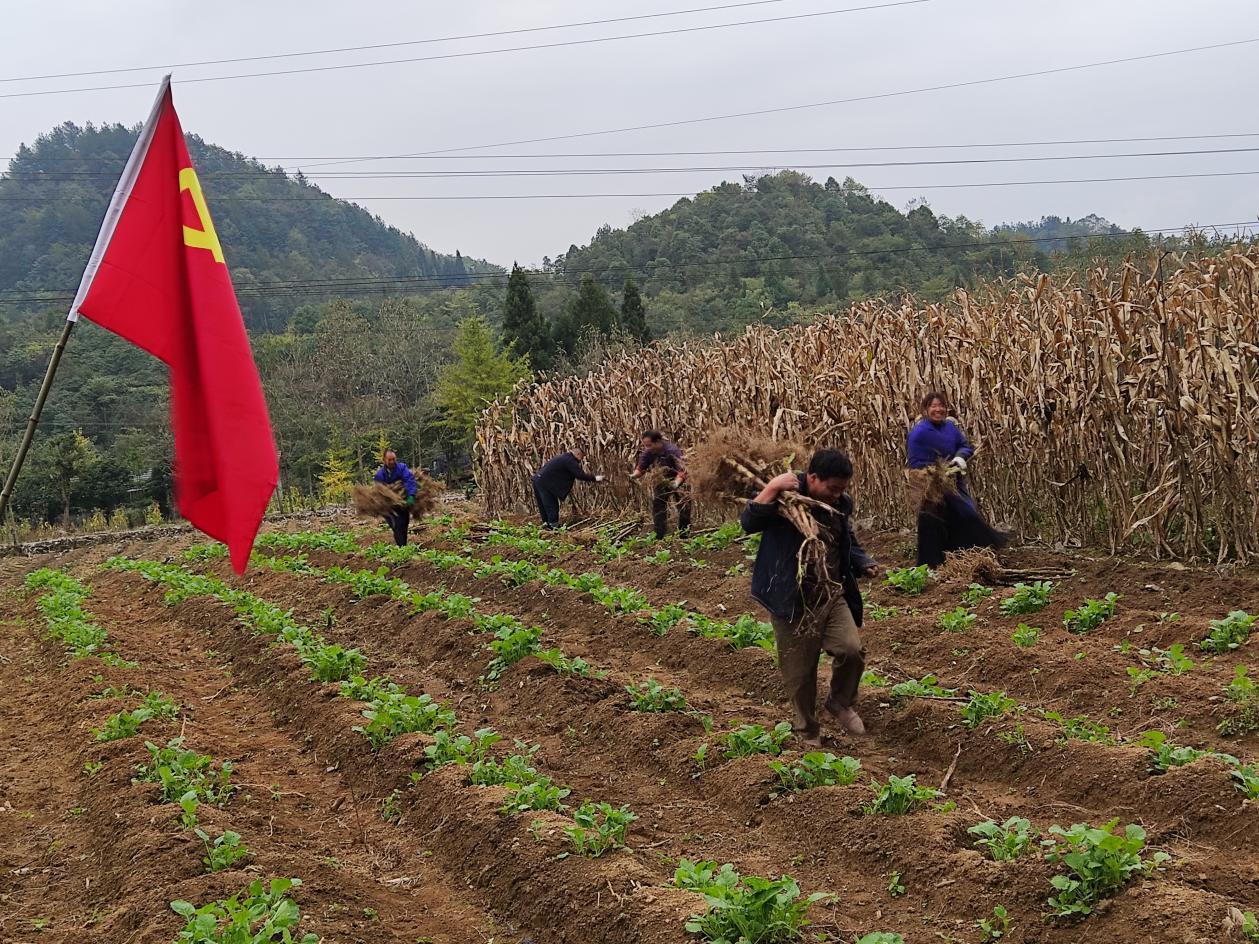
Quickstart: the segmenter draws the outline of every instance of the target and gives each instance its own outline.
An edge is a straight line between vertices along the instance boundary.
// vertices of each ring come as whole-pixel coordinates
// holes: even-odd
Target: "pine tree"
[[[515,355],[527,357],[530,365],[534,370],[544,370],[552,364],[554,343],[549,326],[543,316],[538,312],[529,282],[523,270],[514,264],[508,283],[504,308],[503,329],[503,341]]]
[[[349,503],[352,486],[352,474],[350,469],[348,450],[337,448],[330,448],[326,454],[323,471],[319,474],[319,497],[323,503],[331,505],[344,505]]]
[[[645,311],[640,292],[636,284],[631,280],[627,279],[624,285],[620,316],[621,326],[626,333],[644,344],[651,340],[651,334],[646,321]]]
[[[583,334],[593,332],[603,336],[610,336],[620,328],[618,313],[605,290],[590,275],[581,278],[577,296],[569,303],[564,317],[557,326],[556,336],[562,347],[571,353]]]
[[[519,380],[530,375],[525,359],[497,351],[490,326],[483,316],[476,314],[461,320],[453,346],[456,359],[441,371],[433,397],[434,403],[443,413],[442,423],[455,443],[466,446],[471,443],[477,419],[491,401],[509,392]]]

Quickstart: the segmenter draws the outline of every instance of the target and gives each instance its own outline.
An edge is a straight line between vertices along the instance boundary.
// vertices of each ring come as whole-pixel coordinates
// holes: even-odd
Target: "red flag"
[[[166,362],[171,378],[171,412],[175,446],[175,485],[180,513],[203,532],[228,544],[234,569],[243,574],[261,520],[278,479],[277,459],[266,404],[223,253],[174,110],[168,76],[120,180],[70,316],[80,313]]]

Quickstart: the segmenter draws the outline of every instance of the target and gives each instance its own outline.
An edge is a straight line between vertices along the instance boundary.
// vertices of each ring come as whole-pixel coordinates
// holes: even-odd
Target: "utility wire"
[[[383,66],[459,59],[519,52],[598,44],[645,38],[710,31],[734,27],[792,21],[928,3],[932,0],[892,0],[892,2],[808,13],[652,31],[615,36],[580,39],[494,49],[447,53],[428,56],[315,66],[227,75],[182,78],[180,85],[339,71]],[[151,87],[152,81],[99,86],[0,93],[0,99],[42,96],[94,91],[115,90]]]
[[[447,148],[396,156],[405,157],[419,157],[519,145],[531,144],[682,126],[820,108],[838,105],[903,97],[932,92],[981,86],[1028,78],[1047,76],[1134,62],[1152,60],[1259,43],[1258,37],[1220,43],[1011,74],[807,103],[685,119],[532,138]],[[354,163],[358,160],[345,160],[327,163]]]
[[[878,161],[813,164],[788,163],[670,167],[555,168],[386,171],[336,171],[302,175],[309,180],[359,180],[590,176],[685,173],[746,172],[773,169],[796,170],[816,170],[999,164],[1075,160],[1097,160],[1248,153],[1259,152],[1259,146],[1104,154],[1045,155],[985,158],[959,158],[895,161]],[[105,179],[115,180],[117,173],[93,171],[37,172],[8,178],[27,183]],[[259,179],[259,171],[231,171],[227,172],[208,172],[200,176],[203,182],[212,180]]]
[[[1227,230],[1259,226],[1259,221],[1247,221],[1152,228],[1137,228],[1115,232],[1012,238],[860,250],[845,250],[829,253],[783,254],[757,257],[739,256],[682,263],[660,263],[622,264],[581,269],[565,269],[561,277],[544,270],[522,268],[526,275],[567,284],[576,284],[568,276],[646,270],[654,272],[713,266],[730,266],[789,261],[817,261],[840,258],[906,254],[913,252],[945,252],[983,248],[1016,249],[1028,243],[1047,243],[1078,240],[1124,238],[1132,236]],[[388,277],[372,277],[318,280],[313,279],[283,281],[237,286],[237,297],[296,297],[345,289],[379,288],[387,292],[395,287],[437,283],[438,289],[452,286],[439,284],[462,281],[468,284],[484,284],[492,280],[509,278],[510,272],[503,271]],[[35,294],[7,297],[0,292],[0,304],[71,301],[74,295],[70,289],[61,289],[62,294]]]
[[[1259,132],[1229,132],[1219,133],[1030,141],[900,145],[866,145],[757,149],[537,153],[495,154],[370,155],[281,157],[252,157],[247,159],[255,162],[356,161],[411,160],[480,160],[574,158],[669,157],[858,152],[1030,147],[1092,144],[1156,142],[1244,138],[1259,137]],[[120,167],[125,163],[126,154],[114,158],[68,155],[38,155],[39,161],[80,161],[86,163],[106,163]],[[19,155],[12,155],[9,160],[16,160]]]
[[[0,78],[0,84],[128,73],[231,64],[406,47],[410,46],[540,32],[677,16],[778,3],[785,0],[745,0],[741,2],[720,5],[596,20],[477,33],[394,42],[232,58],[201,60],[40,75]]]
[[[271,203],[337,201],[456,201],[541,200],[673,198],[701,199],[717,192],[715,187],[706,191],[651,192],[625,193],[621,192],[579,193],[375,195],[337,196],[321,191],[315,196],[217,196],[214,203],[243,202]],[[868,191],[885,191],[958,189],[1077,184],[1253,176],[1259,174],[1257,170],[1083,178],[888,185],[862,184]],[[36,198],[34,194],[14,197],[0,197],[0,202],[19,202]],[[744,197],[759,196],[757,191],[743,191],[740,195]],[[727,181],[717,187],[743,185]]]

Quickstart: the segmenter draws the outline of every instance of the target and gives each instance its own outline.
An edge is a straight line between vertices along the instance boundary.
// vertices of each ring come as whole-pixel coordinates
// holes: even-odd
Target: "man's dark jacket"
[[[773,617],[793,623],[804,614],[804,602],[797,578],[799,549],[803,543],[803,536],[779,511],[779,502],[764,504],[749,501],[740,518],[743,529],[749,533],[763,532],[752,575],[751,594]],[[814,508],[812,512],[830,533],[832,542],[828,556],[832,579],[841,585],[844,597],[858,626],[863,622],[863,604],[856,577],[875,562],[861,546],[848,523],[853,501],[846,493],[834,504],[835,514]],[[799,475],[800,494],[808,496],[806,475]]]
[[[572,490],[575,480],[594,482],[595,476],[585,471],[580,462],[571,452],[566,452],[551,459],[539,470],[534,479],[537,485],[560,500],[566,499]]]

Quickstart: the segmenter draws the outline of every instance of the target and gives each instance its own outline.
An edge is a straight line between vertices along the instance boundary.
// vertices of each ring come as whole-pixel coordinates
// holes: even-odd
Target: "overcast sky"
[[[306,172],[331,194],[351,198],[438,250],[531,265],[590,239],[600,224],[622,226],[677,199],[643,194],[692,193],[740,176],[741,170],[530,177],[321,179],[319,173],[670,167],[838,165],[806,170],[818,179],[851,175],[899,207],[919,197],[941,214],[967,216],[987,223],[1098,213],[1124,226],[1165,227],[1254,221],[1259,210],[1259,175],[947,189],[944,184],[1259,171],[1258,152],[943,166],[845,168],[843,161],[904,161],[1259,147],[1252,91],[1259,87],[1259,43],[1002,82],[671,127],[465,151],[453,158],[374,161],[315,166],[337,158],[442,151],[873,95],[1249,39],[1259,40],[1259,5],[1253,0],[1040,0],[933,0],[856,12],[600,43],[226,81],[192,82],[196,78],[544,44],[839,10],[888,0],[771,0],[734,8],[585,27],[361,51],[174,69],[175,102],[186,129],[222,146]],[[390,4],[283,0],[206,2],[6,3],[0,35],[0,78],[306,52],[334,47],[397,43],[725,5],[731,0],[658,0],[630,5],[609,0]],[[62,121],[139,123],[147,114],[160,69],[0,84],[0,154],[7,154]],[[973,144],[1254,132],[1255,137],[1009,148],[803,153],[808,148]],[[493,155],[760,150],[773,148],[793,154],[525,158]],[[400,200],[381,197],[624,193],[632,196],[562,199]],[[13,93],[132,83],[146,87],[15,97]]]

